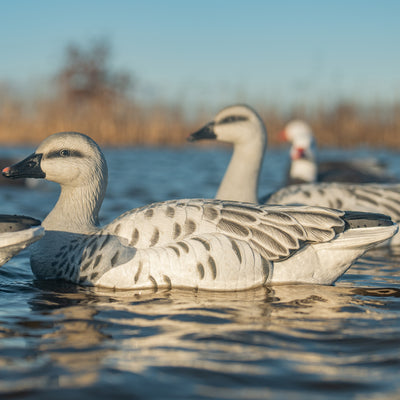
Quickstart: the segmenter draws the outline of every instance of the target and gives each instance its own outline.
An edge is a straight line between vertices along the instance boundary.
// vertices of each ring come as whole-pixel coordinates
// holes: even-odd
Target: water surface
[[[0,268],[0,396],[4,398],[27,399],[189,399],[400,399],[400,254],[375,249],[354,265],[335,286],[283,285],[236,293],[197,292],[186,290],[158,291],[116,291],[82,287],[60,282],[35,280],[30,270],[27,250]],[[191,197],[213,197],[229,158],[227,149],[188,149],[105,149],[110,175],[108,191],[101,214],[102,222],[108,222],[126,210],[160,200]],[[0,186],[1,213],[24,214],[43,219],[57,199],[58,189],[54,184],[33,189]],[[269,150],[262,174],[260,195],[280,186],[285,172],[286,150]],[[391,171],[399,177],[398,154],[382,150],[377,155],[387,162]],[[366,148],[350,152],[331,150],[323,154],[342,157],[369,156],[373,153]],[[25,157],[34,149],[7,149],[3,153]]]

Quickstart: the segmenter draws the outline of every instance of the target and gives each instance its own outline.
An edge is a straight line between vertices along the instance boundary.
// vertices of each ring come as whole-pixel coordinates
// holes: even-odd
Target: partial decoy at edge
[[[120,289],[186,288],[225,291],[244,290],[272,283],[295,283],[332,284],[367,250],[394,235],[398,228],[389,217],[372,213],[355,213],[317,207],[291,206],[268,206],[241,202],[199,199],[166,201],[128,211],[105,226],[99,227],[98,213],[105,195],[107,183],[107,163],[99,146],[88,136],[75,132],[61,132],[50,136],[41,143],[35,153],[18,163],[3,170],[3,175],[11,178],[28,177],[43,178],[60,184],[61,192],[57,203],[44,220],[45,237],[30,247],[32,272],[40,279],[62,279],[84,285],[95,285]]]
[[[0,214],[0,266],[4,265],[9,260],[25,248],[39,239],[44,236],[44,228],[40,226],[40,221],[30,217],[15,215],[10,215]]]

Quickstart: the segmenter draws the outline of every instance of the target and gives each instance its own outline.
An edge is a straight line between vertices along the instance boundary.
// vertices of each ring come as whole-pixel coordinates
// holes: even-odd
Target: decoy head
[[[310,126],[305,122],[301,120],[294,120],[289,122],[281,132],[280,135],[281,140],[288,141],[292,143],[298,143],[303,142],[304,144],[311,143],[314,139],[314,135],[312,130]]]
[[[4,176],[12,179],[23,178],[42,178],[67,186],[82,186],[87,185],[97,177],[107,181],[107,165],[104,157],[98,145],[89,137],[83,134],[76,132],[61,132],[52,135],[45,139],[39,146],[34,153],[23,160],[11,166],[4,168],[2,172]]]
[[[251,142],[261,143],[262,147],[266,145],[267,135],[265,126],[261,118],[253,109],[246,105],[235,105],[223,109],[218,113],[214,119],[199,130],[193,133],[188,137],[187,141],[195,141],[205,139],[213,139],[234,144],[245,144]]]
[[[280,138],[283,140],[289,141],[292,144],[290,153],[292,160],[295,160],[307,158],[309,159],[315,157],[315,141],[312,129],[308,124],[301,120],[293,120],[287,124],[282,132],[281,131]]]

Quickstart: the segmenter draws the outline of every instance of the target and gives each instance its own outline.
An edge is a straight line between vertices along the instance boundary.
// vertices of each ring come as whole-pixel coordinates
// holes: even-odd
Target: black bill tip
[[[215,133],[214,132],[214,127],[215,123],[211,122],[199,130],[193,133],[189,136],[188,135],[187,141],[192,142],[205,139],[216,139],[217,137]]]
[[[2,176],[13,179],[24,178],[45,178],[45,174],[41,168],[40,163],[42,158],[42,154],[38,154],[34,153],[23,160],[9,167],[5,167],[2,171]]]

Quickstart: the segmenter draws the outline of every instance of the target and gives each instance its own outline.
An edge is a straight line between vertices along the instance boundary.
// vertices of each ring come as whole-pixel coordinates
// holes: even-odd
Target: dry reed
[[[205,115],[204,111],[200,111],[195,118],[187,119],[183,107],[160,104],[145,107],[126,98],[99,96],[88,101],[72,102],[64,97],[53,99],[39,99],[29,102],[18,99],[0,89],[0,143],[4,145],[25,144],[36,144],[53,132],[73,130],[87,133],[102,145],[182,145],[189,134],[213,117],[212,113]],[[269,134],[269,145],[274,145],[278,142],[277,135],[287,121],[293,118],[301,118],[307,120],[313,128],[320,146],[352,147],[362,145],[378,147],[400,148],[400,103],[362,107],[354,103],[341,103],[333,106],[306,111],[299,107],[288,112],[281,112],[278,107],[254,105],[264,120]]]

